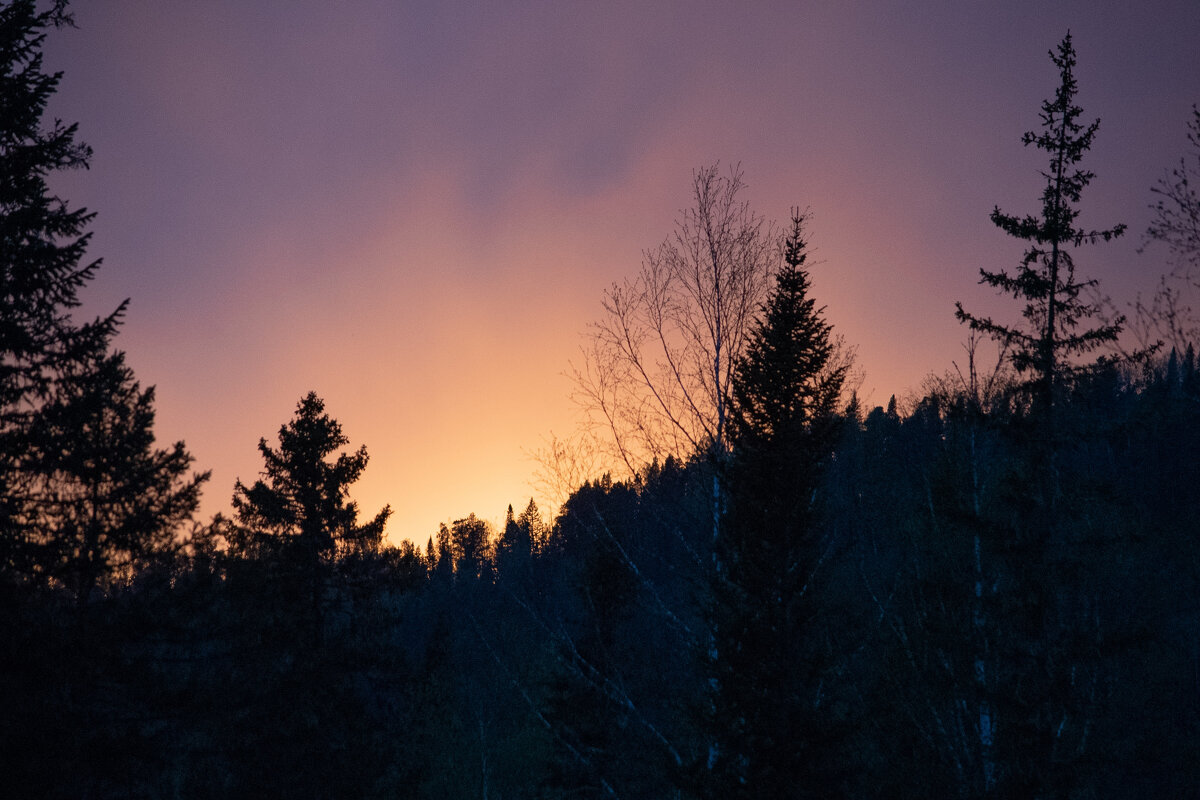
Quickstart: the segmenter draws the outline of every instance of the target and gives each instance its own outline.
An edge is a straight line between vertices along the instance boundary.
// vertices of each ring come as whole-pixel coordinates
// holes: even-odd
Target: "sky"
[[[317,391],[354,446],[367,445],[371,463],[351,492],[366,517],[390,503],[389,539],[424,542],[440,524],[474,513],[493,522],[538,494],[532,455],[551,434],[569,435],[580,421],[567,375],[609,285],[636,274],[644,253],[666,239],[689,200],[693,169],[740,165],[754,211],[783,223],[794,206],[809,209],[814,292],[834,327],[857,349],[862,395],[873,405],[918,391],[924,378],[962,362],[966,330],[954,320],[954,302],[1015,321],[1020,309],[978,284],[979,270],[1015,266],[1023,247],[989,223],[992,207],[1023,214],[1038,211],[1044,155],[1020,144],[1059,79],[1048,53],[1070,29],[1078,56],[1079,105],[1102,125],[1084,165],[1097,174],[1081,202],[1083,226],[1129,225],[1129,236],[1077,255],[1077,265],[1121,305],[1152,290],[1167,263],[1161,250],[1138,251],[1150,217],[1151,187],[1186,151],[1186,122],[1200,95],[1200,3],[1195,0],[953,0],[854,2],[459,2],[382,0],[108,0],[75,4],[76,28],[51,32],[46,67],[65,72],[50,114],[75,123],[94,153],[90,169],[57,176],[52,187],[72,204],[96,211],[90,254],[105,263],[84,294],[86,315],[132,300],[117,342],[144,385],[156,385],[159,441],[185,440],[198,469],[211,470],[202,512],[228,511],[236,478],[250,484],[263,467],[256,443],[275,436],[307,391]]]

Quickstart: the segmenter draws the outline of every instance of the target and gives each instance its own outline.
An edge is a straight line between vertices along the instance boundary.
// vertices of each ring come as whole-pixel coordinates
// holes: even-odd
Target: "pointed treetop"
[[[834,350],[831,329],[811,295],[807,268],[807,243],[804,235],[805,215],[797,210],[793,214],[790,231],[784,243],[784,263],[775,276],[775,282],[757,323],[752,329],[746,352],[737,365],[734,386],[734,413],[731,423],[734,439],[746,444],[770,440],[790,429],[808,424],[815,418],[828,415],[840,394],[845,375],[845,368],[829,369]]]
[[[1007,214],[996,207],[991,214],[992,223],[1008,234],[1029,244],[1015,272],[980,270],[981,282],[1024,302],[1024,325],[1010,325],[967,312],[956,302],[956,317],[974,330],[983,332],[1011,347],[1012,363],[1018,372],[1033,374],[1027,384],[1043,408],[1050,408],[1060,379],[1074,370],[1072,359],[1116,340],[1122,328],[1124,317],[1087,329],[1081,325],[1100,311],[1097,305],[1082,298],[1083,290],[1095,285],[1094,281],[1076,279],[1072,248],[1113,239],[1126,231],[1123,223],[1101,231],[1076,227],[1081,193],[1095,175],[1077,166],[1091,146],[1100,120],[1085,125],[1079,121],[1082,110],[1076,103],[1075,53],[1069,32],[1050,56],[1059,71],[1059,83],[1052,98],[1043,102],[1040,114],[1041,130],[1026,132],[1021,141],[1050,155],[1048,168],[1040,173],[1045,181],[1040,214],[1023,216]]]

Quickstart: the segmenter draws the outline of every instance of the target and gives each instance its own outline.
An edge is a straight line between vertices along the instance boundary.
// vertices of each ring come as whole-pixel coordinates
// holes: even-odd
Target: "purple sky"
[[[213,478],[206,491],[206,514],[227,508],[235,477],[251,482],[262,466],[255,443],[274,434],[310,388],[323,396],[355,445],[366,443],[372,463],[353,493],[367,514],[391,503],[390,536],[424,542],[438,524],[474,512],[493,521],[534,494],[528,450],[576,425],[565,371],[608,285],[636,272],[642,254],[669,234],[698,165],[741,163],[755,211],[781,221],[795,205],[810,207],[815,289],[833,324],[858,348],[864,395],[878,405],[960,360],[966,332],[953,318],[953,301],[1015,319],[1018,309],[977,284],[979,269],[1014,265],[1022,247],[990,225],[989,211],[1037,212],[1044,158],[1019,144],[1058,78],[1046,54],[1070,28],[1078,54],[1079,103],[1102,127],[1085,165],[1098,175],[1083,197],[1083,224],[1099,228],[1125,221],[1132,235],[1078,255],[1079,267],[1122,303],[1152,289],[1165,265],[1162,251],[1135,252],[1149,218],[1150,186],[1186,151],[1185,122],[1200,97],[1200,3],[1014,0],[923,2],[635,3],[257,2],[250,0],[108,0],[77,4],[77,28],[51,34],[47,66],[67,72],[51,112],[79,126],[95,153],[91,170],[62,177],[56,188],[73,203],[97,211],[92,252],[106,263],[85,297],[94,312],[133,298],[119,342],[143,383],[157,385],[159,439],[182,439]]]

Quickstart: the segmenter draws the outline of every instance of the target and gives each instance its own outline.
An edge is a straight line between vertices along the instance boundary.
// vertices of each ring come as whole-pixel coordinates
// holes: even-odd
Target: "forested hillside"
[[[48,183],[58,171],[86,166],[91,154],[74,127],[44,117],[60,76],[42,70],[42,41],[69,20],[65,4],[0,4],[0,796],[52,798],[265,797],[561,798],[1200,797],[1200,372],[1189,300],[1199,267],[1200,112],[1190,123],[1192,151],[1154,187],[1157,218],[1145,241],[1170,251],[1173,271],[1127,321],[1087,278],[1087,254],[1128,231],[1076,227],[1092,176],[1085,159],[1099,128],[1076,104],[1075,54],[1069,34],[1050,53],[1057,83],[1013,168],[1040,169],[1046,186],[1030,213],[994,210],[997,239],[1013,238],[1011,267],[982,270],[980,296],[959,303],[968,358],[909,397],[866,409],[855,392],[854,346],[836,333],[812,288],[810,250],[806,210],[778,229],[743,201],[740,171],[703,167],[692,175],[693,204],[635,277],[609,291],[574,376],[604,473],[574,486],[551,520],[531,500],[510,507],[500,528],[472,514],[441,526],[423,546],[384,538],[390,508],[360,510],[350,494],[369,464],[367,447],[350,441],[317,390],[301,398],[274,436],[260,440],[260,478],[230,487],[206,486],[184,444],[155,444],[153,388],[142,388],[117,346],[124,305],[95,320],[79,322],[80,295],[100,265],[87,254],[92,214],[56,198]],[[232,516],[198,519],[200,490],[232,494]],[[1012,302],[1004,318],[968,311],[994,290]]]

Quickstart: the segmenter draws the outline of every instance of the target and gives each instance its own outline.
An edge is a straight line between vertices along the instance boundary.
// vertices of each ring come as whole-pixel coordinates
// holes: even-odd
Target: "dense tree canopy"
[[[195,513],[200,500],[200,489],[208,474],[187,476],[192,459],[181,441],[168,449],[155,448],[153,388],[142,390],[119,352],[62,374],[54,398],[42,407],[33,424],[31,459],[37,468],[38,532],[34,543],[45,549],[38,560],[53,578],[72,588],[82,603],[100,581],[120,576],[129,577],[145,560],[166,555],[178,544],[178,534]]]

